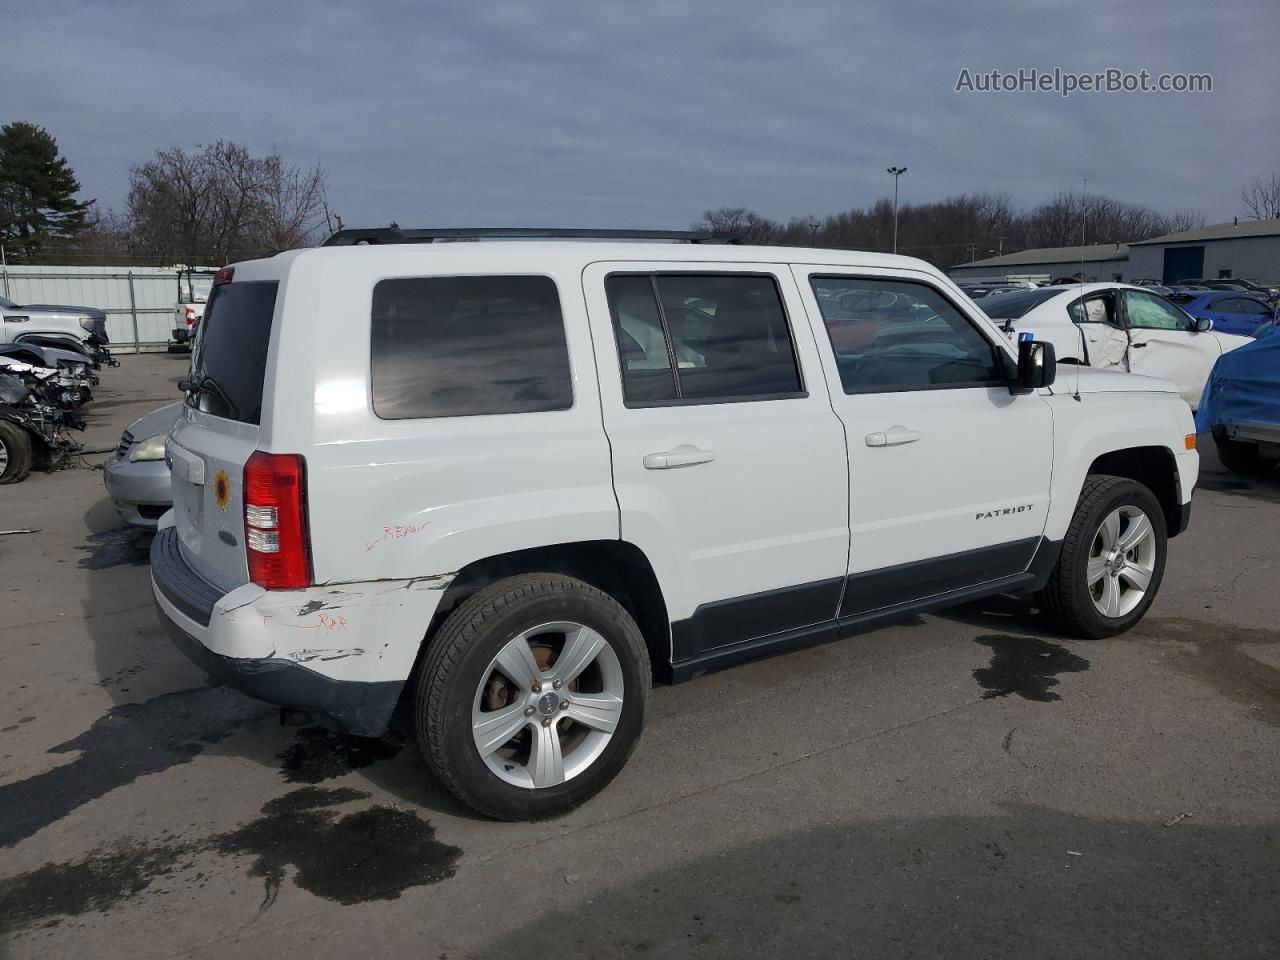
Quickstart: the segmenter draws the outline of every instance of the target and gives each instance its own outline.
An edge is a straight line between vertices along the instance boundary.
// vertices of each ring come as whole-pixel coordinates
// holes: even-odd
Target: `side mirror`
[[[1210,331],[1213,327],[1213,322],[1211,318],[1203,317],[1196,317],[1194,325],[1193,332],[1201,333]]]
[[[1051,386],[1056,380],[1056,352],[1052,343],[1027,339],[1018,341],[1018,356],[1016,373],[1011,386],[1023,391]]]

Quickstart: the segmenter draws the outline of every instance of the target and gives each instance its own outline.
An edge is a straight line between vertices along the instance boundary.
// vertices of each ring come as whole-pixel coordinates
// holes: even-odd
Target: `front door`
[[[1039,542],[1047,516],[1052,458],[1051,410],[1038,394],[1011,394],[997,352],[998,331],[960,309],[927,275],[895,270],[892,276],[850,272],[848,268],[796,267],[795,272],[812,317],[833,392],[833,406],[847,429],[850,475],[850,564],[841,615],[856,616],[1018,574],[1026,569]]]
[[[673,660],[686,660],[706,651],[835,619],[848,555],[848,470],[843,429],[831,407],[813,338],[788,269],[768,265],[623,262],[592,264],[583,275],[597,358],[605,428],[611,446],[615,489],[620,507],[622,539],[638,546],[650,559],[659,578],[672,624]]]
[[[1197,406],[1209,373],[1221,352],[1219,341],[1209,332],[1196,332],[1194,319],[1154,294],[1136,290],[1124,290],[1123,294],[1125,309],[1125,318],[1129,331],[1129,368],[1131,372],[1159,378],[1171,382],[1194,410]]]

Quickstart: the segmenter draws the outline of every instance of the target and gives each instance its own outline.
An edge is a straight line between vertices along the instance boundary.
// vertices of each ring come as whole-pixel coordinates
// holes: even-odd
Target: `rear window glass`
[[[555,283],[546,276],[484,276],[387,279],[374,286],[371,341],[373,406],[378,416],[387,419],[448,417],[566,410],[572,406],[571,375],[560,303]]]
[[[1035,307],[1063,291],[1054,289],[1042,289],[1042,290],[1011,292],[994,294],[983,298],[979,308],[992,319],[1018,319]]]
[[[215,286],[200,324],[192,361],[192,380],[200,387],[190,394],[189,403],[213,415],[252,424],[260,424],[267,355],[278,285],[275,281],[246,281]]]

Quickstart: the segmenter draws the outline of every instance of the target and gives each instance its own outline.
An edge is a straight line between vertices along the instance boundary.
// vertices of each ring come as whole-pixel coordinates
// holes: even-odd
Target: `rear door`
[[[621,537],[644,550],[658,573],[673,625],[673,658],[679,662],[713,649],[834,619],[846,569],[848,545],[848,484],[844,432],[831,406],[812,335],[789,270],[772,264],[622,262],[591,264],[583,274],[597,357],[605,428],[611,445],[615,488],[621,512]]]
[[[1219,341],[1208,332],[1195,332],[1194,319],[1156,295],[1138,290],[1123,290],[1124,314],[1129,333],[1129,368],[1131,372],[1160,378],[1171,382],[1194,409],[1197,405],[1210,371],[1221,352]]]
[[[278,286],[276,281],[254,280],[219,284],[213,291],[193,349],[191,379],[195,388],[189,393],[184,413],[171,434],[167,454],[171,469],[175,519],[182,555],[194,570],[215,585],[229,590],[249,581],[244,539],[242,488],[244,464],[257,447],[268,358]]]

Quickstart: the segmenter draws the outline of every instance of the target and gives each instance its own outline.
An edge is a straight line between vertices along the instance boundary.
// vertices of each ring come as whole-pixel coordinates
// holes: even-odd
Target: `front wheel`
[[[1087,478],[1062,547],[1060,556],[1040,599],[1053,624],[1067,634],[1096,639],[1120,634],[1138,622],[1154,600],[1163,576],[1167,546],[1166,526],[1161,506],[1148,488],[1127,478],[1099,475]]]
[[[610,596],[580,580],[551,573],[515,577],[495,583],[465,601],[447,619],[431,642],[419,676],[415,715],[419,743],[430,768],[452,793],[473,809],[497,820],[524,820],[552,816],[577,806],[607,785],[625,765],[641,734],[650,681],[649,661],[643,637],[627,611]]]

